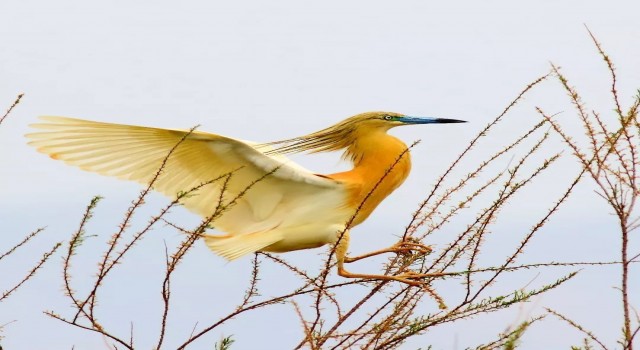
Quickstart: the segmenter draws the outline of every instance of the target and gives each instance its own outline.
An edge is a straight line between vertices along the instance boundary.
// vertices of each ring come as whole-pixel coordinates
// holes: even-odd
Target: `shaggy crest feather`
[[[307,152],[314,153],[336,151],[344,149],[343,158],[356,162],[359,155],[355,152],[354,146],[358,138],[357,131],[362,126],[364,121],[379,119],[381,115],[387,115],[400,116],[400,114],[389,112],[369,112],[356,115],[346,119],[332,126],[310,134],[294,138],[262,144],[261,146],[272,146],[274,148],[265,152],[265,154],[283,154],[303,152]]]

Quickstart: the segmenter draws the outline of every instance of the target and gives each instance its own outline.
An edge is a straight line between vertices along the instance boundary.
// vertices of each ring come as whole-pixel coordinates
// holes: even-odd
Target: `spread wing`
[[[264,154],[249,143],[218,135],[196,131],[186,131],[106,123],[61,117],[41,117],[41,122],[31,126],[39,131],[26,135],[31,140],[29,144],[51,157],[89,171],[147,184],[152,181],[163,164],[163,170],[152,185],[154,189],[174,199],[181,192],[188,191],[212,180],[219,179],[202,187],[182,202],[186,208],[204,217],[212,215],[222,197],[224,203],[240,195],[240,199],[213,225],[233,235],[269,230],[281,223],[270,216],[282,202],[294,205],[297,200],[309,200],[318,194],[341,193],[342,187],[340,182],[316,175],[281,156]],[[232,173],[226,182],[225,175]]]

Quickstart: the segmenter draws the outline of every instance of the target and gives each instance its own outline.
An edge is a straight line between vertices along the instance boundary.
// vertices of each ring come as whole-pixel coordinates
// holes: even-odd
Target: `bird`
[[[31,146],[52,158],[88,171],[144,184],[173,199],[179,198],[185,208],[205,218],[213,215],[225,198],[236,198],[210,225],[224,234],[202,233],[205,244],[215,253],[230,261],[258,251],[278,253],[333,245],[338,273],[341,277],[396,281],[419,287],[429,275],[410,272],[393,275],[352,273],[345,268],[345,264],[383,253],[398,253],[410,251],[431,252],[429,246],[414,242],[404,241],[387,248],[354,257],[347,256],[351,229],[366,220],[380,203],[404,182],[411,170],[411,162],[407,144],[387,133],[392,128],[405,125],[463,123],[463,120],[412,116],[398,113],[377,111],[357,114],[322,130],[298,137],[267,143],[257,143],[195,130],[179,130],[108,123],[56,116],[41,116],[39,122],[30,125],[36,130],[26,135]],[[343,158],[353,164],[350,170],[329,174],[317,174],[286,158],[287,154],[304,152],[312,153],[342,151]],[[180,195],[190,190],[195,191],[188,196]]]

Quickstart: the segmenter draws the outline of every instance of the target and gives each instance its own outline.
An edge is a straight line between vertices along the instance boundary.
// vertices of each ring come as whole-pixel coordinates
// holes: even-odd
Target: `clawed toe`
[[[418,243],[407,241],[401,241],[394,245],[393,250],[398,253],[410,253],[415,252],[424,255],[429,254],[434,250],[430,246]]]
[[[427,273],[417,273],[412,271],[408,271],[398,275],[395,275],[400,278],[409,280],[411,281],[423,283],[425,281],[420,281],[426,278],[430,278],[437,277],[441,274]]]
[[[432,253],[432,247],[419,243],[411,241],[404,240],[397,243],[390,247],[358,256],[354,257],[347,257],[345,256],[343,260],[345,263],[349,263],[373,256],[379,255],[385,253],[393,253],[405,255],[410,255],[416,253],[422,255],[426,255]]]

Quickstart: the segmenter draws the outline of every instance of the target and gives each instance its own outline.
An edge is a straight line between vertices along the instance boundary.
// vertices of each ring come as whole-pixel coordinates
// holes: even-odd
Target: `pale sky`
[[[321,2],[279,1],[88,2],[83,1],[5,1],[0,8],[0,106],[10,106],[18,93],[26,93],[23,101],[0,128],[0,253],[37,227],[47,226],[46,232],[18,254],[0,262],[0,291],[19,279],[43,251],[54,242],[69,239],[92,195],[105,196],[88,231],[98,236],[89,240],[76,258],[74,274],[80,290],[92,273],[107,241],[140,186],[86,172],[52,160],[26,145],[25,134],[38,115],[58,115],[112,122],[184,129],[200,124],[202,130],[247,140],[272,141],[312,132],[363,111],[386,110],[415,115],[469,120],[469,124],[405,127],[391,132],[407,142],[423,140],[412,152],[414,167],[408,181],[382,204],[367,221],[352,231],[350,252],[361,253],[391,245],[443,169],[487,122],[493,119],[524,86],[549,70],[549,61],[559,65],[590,107],[606,114],[612,110],[608,73],[583,25],[588,25],[618,67],[619,91],[626,104],[640,86],[640,27],[637,21],[638,1],[451,1],[325,1]],[[623,323],[618,295],[619,267],[586,267],[575,279],[521,307],[433,329],[405,345],[409,348],[460,349],[488,342],[510,324],[553,308],[582,323],[614,349]],[[62,290],[60,258],[58,254],[33,280],[0,307],[0,325],[15,320],[0,333],[4,349],[105,349],[103,338],[44,316],[42,310],[53,310],[65,316],[72,312]],[[103,297],[101,320],[125,334],[133,321],[139,349],[151,349],[158,327],[159,280],[164,258],[164,242],[176,243],[181,237],[167,228],[158,227],[108,282]],[[196,320],[205,325],[232,308],[241,299],[250,271],[250,257],[227,263],[199,243],[180,267],[176,284],[173,332],[167,348],[187,336]],[[526,251],[521,262],[618,260],[619,244],[611,214],[586,181]],[[238,318],[194,344],[193,349],[211,349],[221,336],[234,334],[233,349],[288,349],[299,342],[300,329],[291,305],[280,305]],[[558,166],[506,212],[492,231],[496,238],[484,254],[489,261],[539,218],[540,210],[552,204],[576,167],[567,151]],[[576,118],[562,90],[553,81],[545,84],[510,114],[510,119],[478,148],[480,154],[517,135],[538,118],[533,106],[541,106],[569,123]],[[534,326],[524,337],[521,349],[560,349],[581,343],[582,335],[551,318]],[[548,269],[503,277],[503,286],[512,290],[551,281],[572,269]],[[337,154],[294,158],[318,173],[329,173],[344,167]],[[284,254],[298,267],[313,272],[321,264],[326,249]],[[293,285],[277,269],[264,271],[265,296]],[[155,194],[149,208],[140,213],[134,225],[141,225],[167,200]],[[171,216],[179,222],[195,224],[198,218],[184,210],[175,210]],[[353,269],[375,273],[379,263],[362,264]],[[636,289],[631,301],[640,308],[640,291]],[[632,268],[633,284],[638,285],[640,270]],[[557,141],[547,154],[563,149]],[[640,250],[636,236],[632,253]],[[448,286],[439,293],[447,300]],[[506,158],[497,168],[509,165]]]

